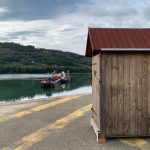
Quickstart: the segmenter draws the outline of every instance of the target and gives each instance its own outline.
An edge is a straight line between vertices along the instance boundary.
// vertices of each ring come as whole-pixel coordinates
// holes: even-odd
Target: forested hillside
[[[59,72],[63,70],[65,71],[70,70],[70,72],[75,73],[86,73],[91,72],[91,60],[88,58],[84,57],[84,56],[69,52],[65,52],[57,50],[53,50],[43,49],[34,48],[34,46],[24,46],[19,44],[13,43],[0,43],[0,73],[42,73],[51,72],[55,70]]]

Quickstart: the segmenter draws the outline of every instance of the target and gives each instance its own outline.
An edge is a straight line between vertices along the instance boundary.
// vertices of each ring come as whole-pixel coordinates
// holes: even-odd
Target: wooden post
[[[105,143],[106,142],[106,138],[102,137],[101,138],[101,133],[99,128],[97,126],[93,118],[91,118],[91,125],[93,128],[96,135],[96,139],[97,143]]]

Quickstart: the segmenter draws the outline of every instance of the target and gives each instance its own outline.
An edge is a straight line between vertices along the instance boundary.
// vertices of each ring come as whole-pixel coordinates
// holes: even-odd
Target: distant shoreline
[[[41,48],[41,49],[36,48],[33,46],[26,46],[11,42],[6,42],[2,43],[0,42],[0,68],[0,73],[3,74],[9,73],[13,74],[18,73],[27,73],[31,74],[36,73],[40,73],[53,72],[54,70],[57,72],[65,71],[66,73],[68,70],[72,73],[81,73],[79,72],[86,73],[91,73],[91,58],[86,57],[75,53],[69,52],[59,51],[61,50],[45,49]]]
[[[49,72],[45,73],[5,73],[1,74],[0,72],[0,75],[45,75],[43,74],[47,75],[48,73]],[[91,73],[68,73],[72,75],[77,74],[77,75],[82,74],[93,74]],[[61,72],[60,71],[60,73],[61,73]],[[57,73],[56,72],[56,74],[57,74]],[[58,74],[59,74],[59,73],[58,72]]]

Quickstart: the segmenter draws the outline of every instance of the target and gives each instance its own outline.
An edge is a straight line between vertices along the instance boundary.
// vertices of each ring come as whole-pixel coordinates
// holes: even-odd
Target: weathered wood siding
[[[150,136],[150,54],[148,57],[148,133]]]
[[[98,84],[99,78],[97,77],[99,73],[95,76],[94,71],[96,69],[93,69],[93,97],[96,97],[93,101],[93,105],[95,108],[96,112],[100,111],[102,113],[106,113],[100,115],[101,121],[101,128],[106,136],[139,136],[150,135],[150,54],[146,53],[136,54],[138,53],[129,53],[127,54],[123,53],[101,53],[100,70],[101,84],[104,84],[101,86],[101,92],[99,92],[99,86]],[[97,56],[93,58],[93,63],[96,61]],[[99,100],[101,108],[102,109],[98,108],[99,104]],[[93,65],[93,67],[97,68],[97,65]],[[99,96],[101,99],[98,99]]]
[[[99,85],[100,77],[100,55],[97,55],[93,57],[92,60],[92,110],[93,108],[92,113],[92,115],[95,121],[99,128],[100,130],[100,83]]]

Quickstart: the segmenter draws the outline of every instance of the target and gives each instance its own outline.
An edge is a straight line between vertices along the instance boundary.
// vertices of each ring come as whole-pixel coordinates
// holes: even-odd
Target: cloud
[[[146,16],[146,13],[149,17],[148,12],[147,13],[146,10],[149,11],[150,3],[150,2],[149,2],[145,0],[141,2],[142,1],[126,0],[119,0],[121,1],[115,0],[106,0],[108,1],[100,0],[102,1],[96,0],[91,0],[90,3],[88,3],[84,5],[79,5],[79,9],[82,14],[89,17],[90,22],[94,22],[89,25],[99,26],[100,28],[101,26],[108,27],[138,27],[136,26],[143,27],[147,27],[148,25],[147,23],[141,25],[142,21],[145,20]],[[150,21],[148,20],[147,20],[148,22]]]
[[[0,6],[6,7],[12,12],[10,13],[0,17],[1,20],[9,20],[7,19],[16,20],[28,21],[31,20],[36,20],[51,19],[56,17],[60,15],[69,13],[75,10],[76,8],[76,3],[80,2],[79,1],[79,0],[58,0],[21,0],[0,0]]]
[[[45,33],[46,35],[46,32],[41,30],[35,31],[37,30],[33,30],[29,31],[31,30],[27,31],[23,30],[25,31],[10,32],[7,34],[7,36],[13,38],[13,37],[24,36],[38,36],[43,37],[44,35]]]
[[[0,17],[1,17],[9,13],[8,9],[4,7],[0,7]]]
[[[57,49],[74,52],[81,54],[84,54],[85,52],[87,33],[88,27],[150,27],[150,2],[147,0],[140,1],[138,0],[112,0],[83,0],[82,3],[78,0],[69,0],[71,1],[64,0],[60,0],[54,1],[46,0],[40,1],[42,0],[12,0],[14,1],[6,0],[0,0],[0,4],[1,8],[5,8],[6,12],[2,11],[4,15],[0,16],[0,41],[12,41],[23,44],[28,45],[33,45],[37,47],[41,47],[48,48]]]

